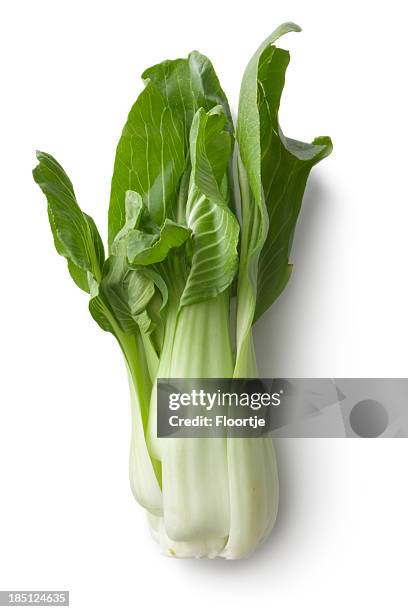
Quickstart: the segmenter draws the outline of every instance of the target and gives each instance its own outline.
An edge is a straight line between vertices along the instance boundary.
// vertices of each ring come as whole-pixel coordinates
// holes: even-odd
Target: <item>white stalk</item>
[[[275,522],[277,513],[279,492],[278,475],[275,452],[271,438],[227,438],[230,505],[230,526],[229,537],[225,548],[220,555],[227,559],[237,559],[249,556],[255,549],[269,534]],[[258,377],[251,332],[249,333],[240,354],[240,360],[234,372],[236,378]]]
[[[203,541],[211,543],[216,547],[205,553],[212,556],[218,553],[224,545],[229,532],[229,495],[226,438],[214,438],[178,439],[167,439],[162,460],[162,476],[164,519],[165,530],[168,538],[180,542],[190,542],[195,556],[201,556],[203,551]],[[175,336],[169,376],[175,378],[200,378],[231,377],[233,368],[229,331],[229,302],[227,293],[205,302],[185,307],[179,312]],[[197,548],[192,544],[198,541]]]

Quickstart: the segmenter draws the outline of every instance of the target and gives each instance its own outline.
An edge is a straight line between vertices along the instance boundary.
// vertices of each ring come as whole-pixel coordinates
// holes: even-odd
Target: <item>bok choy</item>
[[[110,195],[108,255],[92,218],[80,209],[70,180],[61,165],[48,153],[37,152],[38,164],[32,173],[47,199],[49,220],[57,252],[66,258],[71,279],[90,296],[89,311],[99,326],[117,339],[125,360],[130,386],[132,421],[130,460],[130,484],[136,500],[146,509],[152,533],[167,554],[180,557],[222,557],[233,560],[249,555],[267,537],[275,521],[278,502],[278,476],[271,438],[223,438],[165,439],[157,437],[156,378],[248,378],[258,376],[251,327],[279,296],[291,276],[289,253],[308,175],[313,166],[332,151],[329,137],[318,137],[310,144],[284,137],[277,118],[290,53],[273,44],[283,34],[301,30],[293,23],[285,23],[263,42],[248,64],[243,77],[236,128],[225,96],[210,60],[194,50],[186,59],[165,61],[146,70],[142,76],[145,86],[131,109],[117,147]]]

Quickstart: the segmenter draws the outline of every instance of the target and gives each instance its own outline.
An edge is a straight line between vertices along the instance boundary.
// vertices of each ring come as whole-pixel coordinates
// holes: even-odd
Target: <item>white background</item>
[[[210,57],[235,108],[241,76],[247,60],[263,38],[282,21],[297,20],[305,32],[288,36],[279,44],[293,53],[282,103],[281,122],[286,134],[303,140],[330,133],[336,146],[332,157],[318,165],[309,184],[293,251],[294,273],[286,293],[259,324],[255,334],[263,375],[335,377],[408,377],[407,270],[408,252],[406,35],[403,2],[251,1],[246,3],[169,1],[130,2],[16,1],[3,3],[0,24],[1,79],[0,148],[1,188],[1,257],[0,572],[0,589],[70,589],[73,611],[165,609],[176,612],[266,607],[281,611],[407,610],[406,578],[408,541],[407,440],[295,440],[278,443],[282,502],[277,526],[268,543],[250,561],[176,561],[161,556],[149,536],[142,510],[133,501],[128,484],[127,461],[130,424],[127,384],[121,357],[111,338],[101,332],[88,316],[86,298],[71,282],[62,259],[54,253],[43,197],[31,178],[35,148],[54,153],[72,178],[80,203],[105,233],[110,179],[116,143],[128,111],[142,85],[138,76],[146,66],[199,49]]]

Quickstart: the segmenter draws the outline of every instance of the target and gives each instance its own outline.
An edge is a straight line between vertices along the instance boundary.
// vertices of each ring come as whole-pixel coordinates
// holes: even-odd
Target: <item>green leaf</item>
[[[173,112],[165,99],[154,85],[148,82],[130,112],[117,148],[112,181],[109,214],[109,244],[112,245],[114,238],[125,223],[125,194],[129,190],[139,193],[145,207],[154,223],[161,225],[174,202],[180,178],[185,168],[185,148],[183,138],[183,126]]]
[[[111,245],[118,231],[123,227],[125,219],[125,192],[130,189],[139,192],[153,222],[157,225],[161,226],[166,217],[172,217],[171,212],[177,201],[180,179],[184,172],[188,163],[188,148],[190,128],[195,112],[201,107],[208,111],[216,105],[222,105],[227,119],[227,130],[233,133],[233,125],[227,100],[211,63],[206,57],[195,51],[186,59],[167,60],[146,70],[142,76],[146,83],[146,87],[139,97],[131,110],[118,145],[113,173],[109,214],[109,244]]]
[[[289,263],[290,250],[308,176],[313,166],[331,152],[332,147],[330,139],[326,137],[317,138],[310,144],[286,138],[280,129],[278,119],[278,112],[285,79],[285,72],[289,62],[289,53],[270,45],[261,53],[258,75],[258,102],[261,136],[261,175],[262,185],[268,217],[268,232],[259,258],[258,269],[257,298],[255,314],[255,320],[261,316],[272,304],[284,289],[289,279],[292,269]]]
[[[192,167],[192,179],[200,192],[213,201],[221,205],[225,205],[229,194],[225,189],[225,179],[228,163],[231,155],[232,143],[231,135],[225,130],[226,124],[226,117],[220,105],[211,109],[207,114],[203,109],[199,109],[193,122],[190,134],[190,151]]]
[[[87,293],[90,293],[90,290],[88,280],[88,272],[82,269],[75,265],[72,261],[68,259],[68,270],[72,278],[78,287]]]
[[[146,70],[143,75],[144,78],[149,78],[166,98],[173,111],[183,123],[185,144],[188,150],[190,139],[190,131],[195,113],[201,108],[208,112],[216,106],[222,106],[226,120],[225,128],[232,136],[235,131],[227,98],[221,86],[212,64],[208,58],[197,51],[193,51],[187,58],[163,62]],[[233,181],[232,158],[231,156],[226,181],[230,187],[230,208],[235,209]],[[176,220],[181,223],[185,223],[185,216],[179,200]],[[182,196],[182,202],[185,207],[186,199]],[[182,184],[181,189],[186,186]]]
[[[231,152],[231,135],[224,129],[227,121],[223,109],[219,106],[207,113],[202,109],[197,111],[192,125],[190,137],[190,147],[192,166],[189,197],[186,209],[187,226],[193,231],[192,242],[191,269],[180,302],[182,306],[207,300],[221,293],[230,286],[236,274],[238,263],[237,247],[239,232],[239,224],[228,206],[228,190],[226,186],[229,159]]]
[[[76,284],[82,289],[89,292],[87,274],[91,273],[96,280],[100,280],[102,267],[104,262],[104,250],[102,242],[94,222],[91,217],[82,212],[77,202],[72,184],[62,167],[51,155],[41,152],[37,152],[38,165],[34,168],[33,173],[34,180],[40,187],[47,198],[49,220],[57,252],[67,259],[69,271]]]
[[[142,78],[150,80],[166,99],[172,110],[182,122],[186,146],[189,141],[190,128],[196,111],[201,108],[208,112],[217,105],[221,105],[227,118],[227,130],[233,133],[233,125],[230,110],[226,96],[220,85],[217,75],[209,59],[197,51],[193,51],[186,59],[168,60],[149,68],[143,73]]]
[[[291,144],[282,136],[282,143],[286,141],[286,147],[283,143],[280,166],[276,171],[275,178],[270,187],[270,195],[266,203],[268,212],[269,222],[268,234],[260,255],[258,267],[258,276],[257,299],[255,314],[255,320],[259,318],[273,303],[284,289],[289,279],[292,267],[289,263],[289,257],[295,229],[307,181],[310,171],[315,164],[329,154],[332,148],[330,138],[318,138],[300,152],[307,157],[299,157],[299,146],[305,143]]]
[[[135,257],[140,254],[151,248],[154,243],[157,242],[160,236],[160,232],[153,233],[148,233],[141,230],[133,230],[128,233],[126,240],[126,251],[129,261],[132,262]]]
[[[273,43],[284,34],[291,32],[298,32],[302,29],[296,24],[289,22],[281,25],[262,43],[249,62],[244,73],[240,91],[237,126],[237,138],[239,145],[240,155],[245,167],[255,203],[262,215],[263,209],[263,199],[261,173],[261,161],[262,157],[261,142],[261,136],[262,132],[260,115],[258,107],[258,78],[261,67],[260,58],[265,49],[270,48]]]
[[[112,316],[108,308],[105,304],[101,296],[97,294],[89,300],[89,309],[90,313],[93,318],[103,331],[109,332],[115,335],[114,327],[112,324]]]
[[[131,269],[128,264],[125,256],[120,255],[109,257],[104,266],[102,280],[99,287],[99,294],[108,305],[119,325],[125,333],[132,334],[136,332],[138,326],[136,316],[145,310],[148,304],[155,292],[155,286],[152,280],[141,271]]]
[[[190,237],[191,231],[190,229],[176,223],[169,219],[165,219],[164,223],[159,233],[153,235],[142,232],[138,230],[134,230],[129,233],[127,243],[127,253],[128,259],[131,265],[151,265],[163,261],[167,256],[171,249],[179,247]]]
[[[155,328],[155,325],[152,320],[149,316],[146,310],[143,311],[143,312],[135,316],[135,319],[138,324],[140,329],[142,333],[150,335],[154,330]]]
[[[331,152],[331,141],[327,138],[315,139],[312,144],[302,143],[285,137],[279,128],[278,113],[289,57],[289,53],[272,45],[282,34],[301,30],[296,24],[288,23],[279,27],[259,48],[250,61],[245,71],[241,87],[237,127],[237,137],[240,155],[238,162],[242,209],[242,232],[238,294],[238,353],[243,346],[251,325],[275,300],[284,288],[290,276],[289,251],[308,175],[313,165]]]
[[[168,302],[168,289],[166,284],[163,279],[157,271],[150,267],[143,269],[144,275],[148,278],[154,283],[158,290],[161,297],[161,302],[159,310],[162,311],[166,306]]]
[[[161,275],[151,267],[143,267],[143,272],[147,278],[150,278],[156,287],[156,291],[146,308],[146,313],[151,322],[149,332],[151,335],[151,339],[158,355],[160,356],[163,344],[166,321],[166,307],[168,303],[168,289],[166,284]],[[138,318],[137,320],[140,328],[143,322]]]
[[[152,298],[155,292],[154,284],[150,278],[145,275],[142,271],[129,270],[124,279],[124,284],[128,297],[128,303],[133,317],[142,313],[146,308],[149,302]]]
[[[139,222],[143,211],[143,204],[142,197],[138,193],[128,189],[125,194],[125,222],[123,226],[116,235],[112,244],[112,253],[115,254],[120,250],[120,242],[127,237],[130,231],[138,227]]]
[[[164,322],[162,318],[162,311],[168,302],[168,290],[165,282],[159,273],[149,265],[165,258],[171,248],[181,245],[190,235],[190,230],[166,219],[161,231],[155,226],[150,227],[150,222],[146,223],[147,228],[157,231],[152,235],[137,229],[145,211],[140,195],[128,189],[126,193],[126,222],[116,236],[112,246],[114,253],[108,260],[104,268],[100,292],[108,303],[120,326],[127,333],[134,333],[137,326],[145,334],[151,334],[155,331],[152,341],[157,351],[160,351],[164,329]],[[129,264],[129,259],[132,259],[133,269]]]

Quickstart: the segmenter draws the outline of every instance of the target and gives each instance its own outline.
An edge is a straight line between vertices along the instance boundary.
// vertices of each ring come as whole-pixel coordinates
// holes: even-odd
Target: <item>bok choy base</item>
[[[278,499],[278,477],[271,438],[158,439],[156,433],[156,378],[257,377],[257,370],[251,331],[254,323],[277,299],[291,276],[289,253],[306,183],[311,168],[332,151],[329,137],[318,137],[310,145],[284,136],[277,120],[289,54],[273,44],[283,34],[300,30],[294,23],[281,25],[258,49],[245,70],[241,88],[237,124],[235,130],[227,100],[209,59],[194,50],[187,58],[163,62],[143,72],[145,87],[132,107],[118,144],[112,179],[109,212],[109,249],[107,257],[94,221],[78,205],[71,181],[61,166],[51,155],[37,151],[38,164],[32,174],[47,198],[49,220],[57,252],[67,259],[69,273],[76,284],[90,295],[89,312],[102,329],[116,337],[125,359],[131,396],[132,428],[130,459],[130,482],[135,499],[147,510],[150,529],[166,554],[181,557],[221,557],[236,559],[250,555],[268,535],[276,518]],[[239,184],[240,199],[235,199],[235,181]]]

